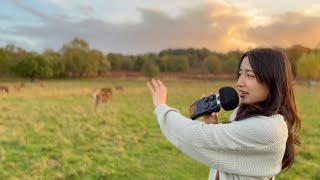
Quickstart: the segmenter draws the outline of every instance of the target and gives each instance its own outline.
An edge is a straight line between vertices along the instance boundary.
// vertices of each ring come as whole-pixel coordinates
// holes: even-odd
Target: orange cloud
[[[320,42],[320,17],[308,16],[301,13],[295,12],[289,12],[272,18],[272,22],[268,25],[249,29],[247,32],[249,40],[255,42],[260,45],[267,46],[278,46],[282,47],[290,46],[293,44],[299,44],[313,48]]]

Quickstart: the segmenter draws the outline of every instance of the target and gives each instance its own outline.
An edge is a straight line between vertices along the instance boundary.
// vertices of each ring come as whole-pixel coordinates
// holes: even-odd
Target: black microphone
[[[201,116],[205,115],[210,114],[213,112],[219,112],[221,107],[225,110],[227,111],[235,109],[238,106],[239,102],[239,97],[237,93],[233,88],[229,87],[224,87],[220,89],[218,94],[213,94],[211,95],[195,101],[192,104],[189,109],[191,119],[193,120]]]

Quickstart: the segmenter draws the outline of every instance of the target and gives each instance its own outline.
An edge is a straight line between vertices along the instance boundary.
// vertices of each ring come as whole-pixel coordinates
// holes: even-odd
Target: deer
[[[9,93],[9,87],[7,86],[0,86],[0,91],[3,92]]]
[[[34,79],[32,82],[36,84],[37,85],[39,85],[42,89],[44,86],[44,85],[40,79]]]
[[[115,86],[115,90],[122,91],[123,91],[123,86]]]
[[[94,107],[95,111],[99,104],[104,103],[102,102],[107,102],[111,99],[112,95],[112,89],[110,88],[103,88],[99,89],[95,91],[94,91],[93,95],[94,103]]]
[[[22,83],[14,85],[14,88],[16,91],[20,91],[21,88],[25,88],[25,83]]]

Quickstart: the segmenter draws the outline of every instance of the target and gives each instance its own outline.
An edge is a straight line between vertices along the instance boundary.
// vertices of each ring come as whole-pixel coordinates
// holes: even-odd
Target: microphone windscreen
[[[221,105],[223,109],[227,111],[235,109],[238,106],[239,102],[239,97],[235,89],[234,89],[230,87],[224,87],[220,89],[219,88],[219,93]]]

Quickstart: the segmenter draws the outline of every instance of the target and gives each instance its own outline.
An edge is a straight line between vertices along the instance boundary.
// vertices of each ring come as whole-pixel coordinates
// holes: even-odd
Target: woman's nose
[[[240,75],[237,81],[237,85],[236,83],[237,87],[243,87],[244,85],[244,80],[242,75]]]

